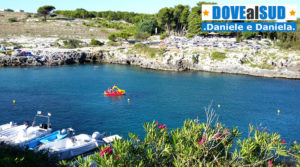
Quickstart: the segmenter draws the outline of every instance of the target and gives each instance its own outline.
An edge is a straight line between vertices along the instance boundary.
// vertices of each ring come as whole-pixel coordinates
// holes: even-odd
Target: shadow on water
[[[123,102],[125,98],[124,96],[108,96],[104,95],[104,96],[109,102],[114,103]]]

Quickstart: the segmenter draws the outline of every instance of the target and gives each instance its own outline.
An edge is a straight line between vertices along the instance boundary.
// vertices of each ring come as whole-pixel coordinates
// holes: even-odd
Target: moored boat
[[[64,139],[45,144],[39,147],[38,150],[48,150],[50,155],[56,155],[61,159],[69,159],[73,157],[93,150],[104,144],[103,140],[101,139],[105,136],[103,135],[102,135],[98,132],[94,132],[93,135],[81,134],[75,136],[69,137],[67,137]]]
[[[51,114],[49,112],[47,116],[42,115],[42,111],[38,111],[31,126],[29,126],[29,122],[26,122],[25,125],[17,126],[18,127],[8,129],[0,133],[0,141],[3,141],[9,144],[16,145],[24,145],[31,141],[36,140],[34,139],[40,138],[48,134],[52,131],[50,123],[50,118]],[[48,120],[48,124],[40,124],[40,126],[35,126],[36,120],[38,117],[47,118]]]

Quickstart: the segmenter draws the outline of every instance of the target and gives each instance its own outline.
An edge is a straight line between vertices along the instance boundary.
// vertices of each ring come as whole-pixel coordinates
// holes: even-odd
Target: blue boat
[[[52,133],[41,138],[39,138],[25,145],[25,147],[27,147],[32,150],[33,149],[40,145],[52,142],[58,140],[60,140],[66,137],[67,137],[68,133],[64,134],[61,134],[60,130],[56,131]]]

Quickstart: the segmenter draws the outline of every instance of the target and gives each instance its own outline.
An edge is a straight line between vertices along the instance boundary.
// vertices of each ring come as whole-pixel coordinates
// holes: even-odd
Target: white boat
[[[15,123],[11,122],[6,124],[0,125],[0,132],[5,130],[8,129],[12,128],[13,127],[17,126]]]
[[[0,132],[0,141],[4,141],[11,137],[12,136],[19,134],[17,133],[21,131],[22,131],[28,127],[27,125],[21,125],[17,126],[3,130]]]
[[[9,144],[16,145],[23,145],[38,138],[42,137],[50,133],[51,133],[52,129],[51,130],[50,118],[51,114],[49,112],[47,116],[42,115],[42,111],[38,111],[37,115],[36,115],[32,124],[30,127],[28,121],[25,125],[17,126],[13,128],[8,129],[1,132],[0,133],[0,141],[3,141]],[[48,124],[42,124],[39,126],[35,126],[36,121],[37,117],[47,118],[48,120]]]
[[[99,147],[104,144],[103,140],[101,139],[105,136],[103,135],[102,135],[98,132],[94,132],[93,135],[81,134],[63,139],[61,140],[48,143],[39,147],[38,150],[48,150],[50,155],[57,155],[59,159],[69,159],[73,157],[93,150]]]

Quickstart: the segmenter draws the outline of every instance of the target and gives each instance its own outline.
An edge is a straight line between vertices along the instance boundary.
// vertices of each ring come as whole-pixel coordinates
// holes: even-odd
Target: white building
[[[4,11],[4,9],[0,9],[0,11]]]

